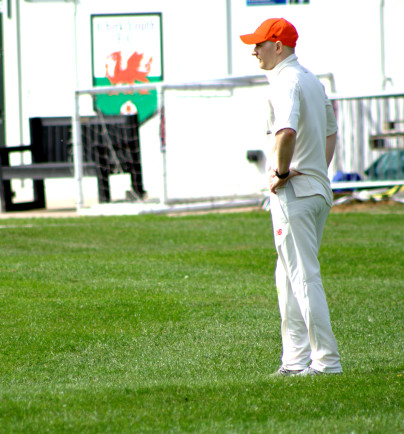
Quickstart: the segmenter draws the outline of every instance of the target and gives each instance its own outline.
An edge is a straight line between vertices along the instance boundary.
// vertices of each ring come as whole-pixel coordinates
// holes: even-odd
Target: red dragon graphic
[[[151,69],[152,57],[149,60],[145,65],[145,70],[141,72],[140,66],[144,56],[143,53],[134,52],[128,59],[126,69],[122,69],[122,54],[120,50],[107,56],[115,62],[115,66],[112,75],[109,74],[108,65],[106,65],[106,76],[112,85],[119,84],[134,84],[135,82],[148,83],[149,81],[147,77]],[[148,93],[143,91],[139,93]]]

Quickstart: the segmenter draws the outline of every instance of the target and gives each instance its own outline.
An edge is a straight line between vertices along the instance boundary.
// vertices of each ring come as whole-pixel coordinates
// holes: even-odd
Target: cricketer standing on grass
[[[336,340],[332,331],[327,303],[321,279],[318,255],[323,229],[332,204],[333,197],[327,170],[334,153],[337,129],[336,119],[324,89],[317,77],[299,64],[295,52],[298,34],[294,26],[282,17],[265,20],[253,33],[240,36],[243,42],[255,46],[252,54],[258,59],[261,69],[266,71],[269,83],[269,119],[271,134],[274,143],[270,181],[270,202],[275,243],[278,256],[275,276],[281,317],[281,330],[283,349],[282,364],[275,375],[313,375],[326,373],[335,374],[342,372]]]

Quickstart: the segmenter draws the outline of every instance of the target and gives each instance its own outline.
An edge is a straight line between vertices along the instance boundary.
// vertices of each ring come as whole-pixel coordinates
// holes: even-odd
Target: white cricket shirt
[[[328,99],[323,86],[317,77],[298,63],[296,55],[292,54],[270,71],[266,71],[269,83],[270,129],[273,135],[285,128],[290,128],[296,131],[296,144],[290,167],[302,173],[302,176],[293,177],[290,181],[297,197],[310,196],[318,194],[322,195],[330,206],[332,205],[333,197],[329,179],[325,153],[326,145],[326,137],[333,134],[337,131],[337,124],[331,103]]]

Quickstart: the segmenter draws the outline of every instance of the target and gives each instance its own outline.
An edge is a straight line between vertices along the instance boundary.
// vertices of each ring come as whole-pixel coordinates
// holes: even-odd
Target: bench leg
[[[141,199],[142,199],[146,192],[143,187],[142,167],[141,162],[140,146],[138,141],[135,139],[130,150],[131,158],[131,163],[129,164],[130,168],[131,182],[134,193]]]
[[[141,170],[141,166],[139,165],[137,170],[132,168],[130,169],[132,169],[130,173],[131,179],[131,183],[134,193],[141,199],[143,198],[146,192],[143,188],[143,183]]]
[[[104,146],[97,144],[94,145],[94,154],[96,165],[97,178],[98,188],[98,195],[99,203],[106,203],[110,202],[110,194],[109,175],[110,171],[108,165],[108,155],[107,150]]]
[[[10,204],[12,204],[12,194],[11,185],[10,181],[3,181],[1,178],[0,180],[1,183],[0,188],[1,210],[4,212],[9,211]]]
[[[33,203],[35,203],[35,207],[39,209],[42,208],[46,208],[45,187],[44,183],[46,182],[43,180],[34,180],[33,183],[34,195],[34,199]]]
[[[99,203],[109,203],[110,201],[110,194],[109,175],[108,170],[101,168],[97,167],[97,175],[98,189]]]
[[[14,194],[11,185],[11,181],[7,180],[1,180],[0,192],[1,198],[1,208],[3,212],[22,211],[45,208],[46,201],[45,196],[45,189],[43,180],[38,180],[33,182],[34,198],[33,202],[13,203],[13,198]]]

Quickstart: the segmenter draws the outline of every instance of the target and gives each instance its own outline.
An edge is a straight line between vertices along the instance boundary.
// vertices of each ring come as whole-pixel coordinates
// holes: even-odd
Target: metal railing
[[[333,176],[339,171],[359,175],[362,181],[371,181],[404,180],[404,93],[383,93],[378,95],[358,96],[334,96],[330,98],[333,102],[339,129],[337,146],[330,170]]]

